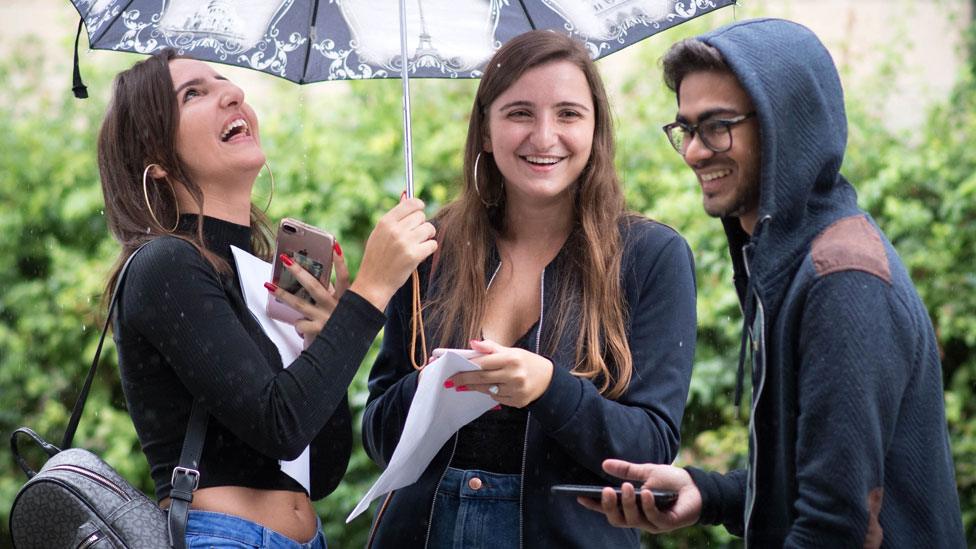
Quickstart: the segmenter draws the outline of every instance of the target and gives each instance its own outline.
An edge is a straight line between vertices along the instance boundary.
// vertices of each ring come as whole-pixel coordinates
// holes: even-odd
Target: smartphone
[[[327,288],[331,279],[334,237],[325,231],[292,218],[283,218],[279,224],[276,239],[276,249],[273,262],[272,283],[302,299],[314,304],[314,299],[291,273],[283,265],[280,258],[282,254],[288,256],[321,282]],[[291,323],[301,319],[303,315],[269,293],[266,309],[269,317]]]
[[[551,486],[551,493],[555,495],[563,495],[585,497],[599,500],[602,496],[602,491],[605,486],[585,485],[574,485],[565,484]],[[656,508],[660,511],[667,511],[673,506],[677,499],[677,492],[662,490],[651,490],[654,497],[654,503]],[[620,502],[621,493],[621,489],[618,487],[614,489]],[[637,502],[640,507],[641,499],[637,496]]]

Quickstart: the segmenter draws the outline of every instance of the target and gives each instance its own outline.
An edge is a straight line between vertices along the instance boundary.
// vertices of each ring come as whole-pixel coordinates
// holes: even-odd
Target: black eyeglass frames
[[[664,125],[662,128],[675,150],[683,156],[696,133],[703,145],[712,152],[721,153],[730,150],[732,146],[732,139],[731,128],[743,122],[756,115],[756,110],[748,113],[729,118],[710,118],[695,124],[688,124],[677,121]]]

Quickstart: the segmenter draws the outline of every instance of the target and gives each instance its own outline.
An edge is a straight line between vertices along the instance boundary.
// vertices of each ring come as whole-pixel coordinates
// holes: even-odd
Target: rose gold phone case
[[[284,290],[310,302],[315,302],[290,272],[285,269],[280,259],[281,254],[285,254],[315,276],[327,288],[331,277],[334,239],[332,235],[325,231],[292,218],[283,218],[279,224],[276,240],[276,249],[273,260],[272,282]],[[269,293],[266,311],[271,318],[291,323],[301,319],[303,315]]]

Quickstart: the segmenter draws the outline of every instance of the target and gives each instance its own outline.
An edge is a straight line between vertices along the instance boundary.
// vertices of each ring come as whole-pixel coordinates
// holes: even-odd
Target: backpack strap
[[[188,513],[193,495],[199,484],[199,463],[207,430],[208,412],[200,402],[194,402],[188,424],[187,431],[178,464],[173,470],[171,484],[171,503],[168,515],[169,544],[174,549],[185,549],[185,531]],[[134,257],[150,243],[146,242],[139,246],[126,260],[119,272],[110,303],[107,316],[94,357],[80,395],[75,404],[60,449],[70,448],[88,396],[97,368],[106,334],[116,308],[119,297],[119,291],[129,267]]]
[[[178,465],[174,468],[171,481],[170,502],[168,513],[168,529],[170,546],[174,549],[185,549],[185,533],[188,514],[193,497],[193,493],[199,485],[199,472],[198,468],[206,433],[208,417],[208,412],[200,402],[195,401],[192,407],[191,414]]]
[[[61,449],[70,448],[80,420],[98,365],[107,331],[117,305],[119,290],[131,263],[135,256],[150,242],[146,242],[138,247],[126,260],[119,272],[113,292],[105,322],[99,340],[94,357],[81,392],[75,404],[62,440]]]

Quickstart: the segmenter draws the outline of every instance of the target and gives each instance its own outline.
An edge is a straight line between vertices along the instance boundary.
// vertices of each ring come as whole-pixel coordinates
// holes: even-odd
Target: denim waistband
[[[439,486],[438,493],[463,498],[514,500],[519,500],[521,479],[519,474],[500,474],[477,470],[461,470],[449,466]]]
[[[191,509],[188,516],[186,531],[187,535],[213,535],[260,547],[270,547],[286,549],[314,549],[326,547],[326,542],[321,530],[321,520],[316,515],[316,535],[306,543],[302,543],[252,521],[232,515],[216,512]]]

